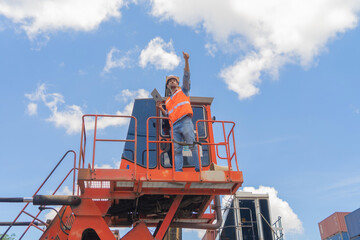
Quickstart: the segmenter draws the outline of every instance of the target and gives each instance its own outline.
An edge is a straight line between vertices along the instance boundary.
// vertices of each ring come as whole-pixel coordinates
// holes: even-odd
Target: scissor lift
[[[151,99],[136,99],[132,116],[106,115],[84,115],[82,119],[82,128],[79,161],[73,171],[77,170],[78,196],[82,199],[79,205],[63,206],[59,212],[59,217],[54,218],[47,226],[40,239],[69,239],[73,240],[82,239],[116,239],[110,228],[119,227],[134,227],[122,239],[162,239],[169,227],[204,229],[215,229],[221,227],[221,212],[219,195],[229,195],[234,194],[243,182],[242,172],[239,170],[236,153],[234,131],[235,122],[226,121],[218,121],[212,118],[210,109],[212,98],[191,97],[191,102],[194,112],[194,118],[196,134],[198,145],[200,172],[195,171],[191,156],[184,152],[184,172],[175,172],[173,161],[174,157],[172,131],[169,127],[168,118],[161,116],[155,107],[155,102]],[[96,168],[96,146],[97,142],[124,142],[124,151],[119,169],[106,169]],[[108,119],[108,121],[123,121],[127,119],[129,123],[129,129],[126,139],[105,139],[97,137],[99,119]],[[91,141],[91,146],[87,146],[87,127],[88,122],[93,122],[93,137]],[[223,138],[221,142],[215,142],[214,131],[221,134]],[[151,234],[147,227],[156,227],[155,233]],[[90,156],[84,156],[90,152]]]

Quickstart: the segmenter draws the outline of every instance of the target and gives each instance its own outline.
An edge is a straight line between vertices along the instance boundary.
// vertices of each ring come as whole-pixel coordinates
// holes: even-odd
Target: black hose
[[[182,146],[194,146],[195,144],[202,145],[201,142],[199,142],[195,141],[191,144],[185,142],[181,142],[177,141],[174,139],[172,141],[177,144],[181,145]]]
[[[0,202],[7,202],[11,203],[10,202],[12,203],[17,202],[21,203],[24,202],[28,202],[25,198],[19,197],[14,198],[6,197],[1,197],[0,200]]]
[[[55,208],[50,207],[46,207],[40,206],[39,209],[41,211],[45,209],[48,209],[53,210],[57,213],[56,214],[60,220],[60,225],[63,225],[66,230],[70,230],[72,228],[67,227],[63,221],[62,219],[62,215],[61,217],[59,213]],[[69,235],[69,233],[67,233],[63,230],[61,226],[60,227],[60,228],[64,234]],[[65,210],[64,211],[65,213]]]

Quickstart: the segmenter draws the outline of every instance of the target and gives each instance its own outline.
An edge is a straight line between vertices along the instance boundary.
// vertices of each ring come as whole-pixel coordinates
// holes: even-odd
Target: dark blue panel
[[[236,239],[236,234],[235,230],[238,223],[235,223],[235,219],[234,212],[233,202],[232,202],[228,213],[226,217],[225,222],[220,234],[220,239],[223,240],[232,239]]]
[[[196,128],[196,122],[199,120],[204,120],[205,118],[205,109],[202,107],[192,107],[193,112],[193,116],[192,120],[194,125],[195,130]],[[206,128],[205,129],[206,124],[204,122],[200,122],[197,124],[198,130],[198,134],[199,138],[203,138],[207,137]]]
[[[243,236],[242,236],[244,240],[257,240],[259,239],[258,232],[257,219],[257,215],[255,207],[255,201],[253,200],[246,200],[240,199],[239,202],[240,211],[241,227]]]
[[[264,239],[272,239],[272,236],[271,225],[269,226],[270,222],[271,224],[270,216],[268,200],[266,199],[261,199],[259,200],[260,208],[260,212],[264,218],[261,218],[262,220],[263,233]]]
[[[136,117],[137,121],[137,163],[140,165],[145,166],[147,165],[146,142],[146,129],[147,119],[150,117],[156,116],[156,112],[155,101],[152,99],[137,99],[135,101],[132,116]],[[123,153],[123,158],[132,161],[134,160],[134,144],[130,142],[126,142]],[[156,167],[157,163],[156,155],[156,144],[149,144],[149,167],[152,168]],[[149,140],[156,140],[156,120],[149,121]],[[133,140],[135,135],[134,131],[135,127],[135,123],[134,120],[131,120],[127,136],[127,140]]]
[[[360,208],[345,216],[345,219],[349,236],[351,239],[358,236],[360,237]]]

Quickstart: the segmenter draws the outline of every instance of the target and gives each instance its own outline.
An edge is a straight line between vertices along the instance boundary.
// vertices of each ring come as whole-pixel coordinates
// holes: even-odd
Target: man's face
[[[167,87],[170,89],[174,89],[178,88],[179,85],[177,79],[173,78],[172,78],[168,80]]]

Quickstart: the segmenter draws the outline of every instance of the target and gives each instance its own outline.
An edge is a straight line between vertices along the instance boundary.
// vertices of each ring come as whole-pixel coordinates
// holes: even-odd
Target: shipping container
[[[346,223],[345,224],[345,219],[344,217],[350,212],[335,212],[335,213],[331,215],[319,223],[319,229],[321,237],[322,240],[324,240],[329,237],[341,232],[347,232]]]
[[[351,240],[354,238],[359,237],[360,240],[360,208],[352,212],[345,216],[345,219],[348,231],[349,236]]]
[[[334,235],[327,238],[325,239],[328,240],[349,240],[349,237],[347,232],[341,232],[339,233],[338,233]]]

